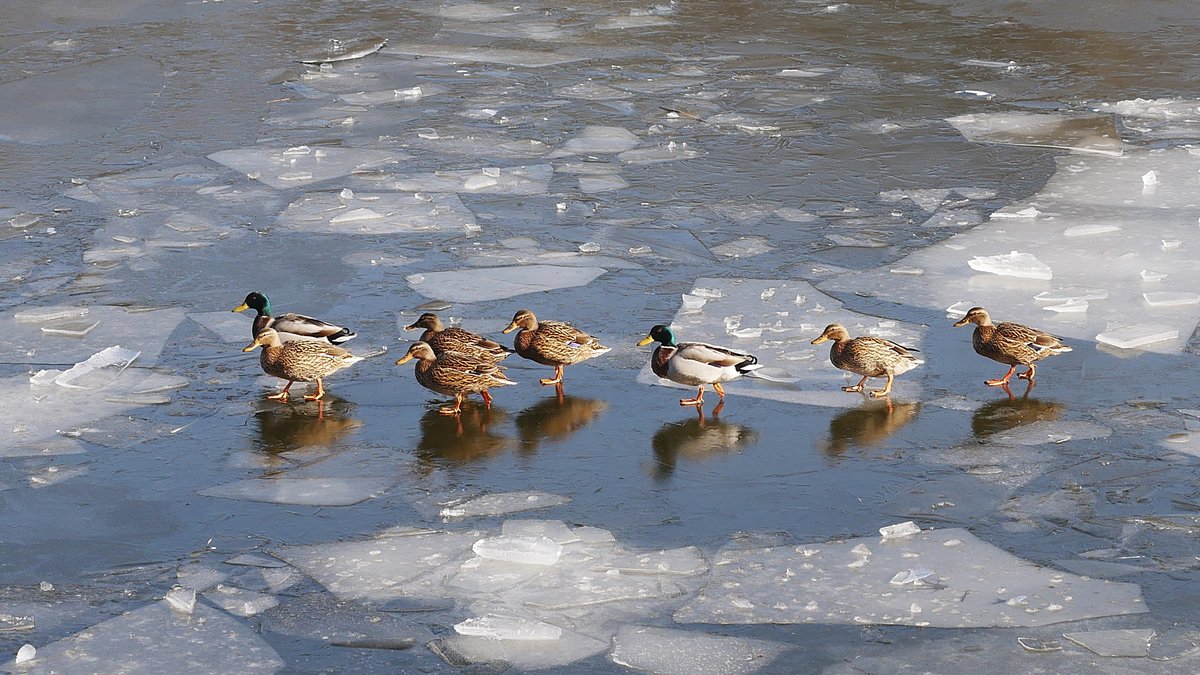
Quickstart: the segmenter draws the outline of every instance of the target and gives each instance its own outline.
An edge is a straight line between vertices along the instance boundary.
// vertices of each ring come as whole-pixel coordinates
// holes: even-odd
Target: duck
[[[988,312],[982,307],[973,307],[953,326],[960,327],[971,323],[976,324],[972,338],[972,345],[977,354],[1010,366],[1003,378],[985,380],[987,386],[1007,386],[1018,365],[1025,365],[1029,370],[1018,374],[1018,378],[1028,380],[1032,386],[1036,375],[1035,362],[1054,355],[1072,351],[1071,347],[1062,343],[1060,338],[1040,330],[1021,324],[1010,322],[993,323]]]
[[[820,336],[810,342],[814,345],[831,340],[830,360],[837,368],[863,376],[856,385],[841,387],[844,392],[862,392],[868,379],[872,377],[886,377],[886,385],[881,389],[871,390],[868,395],[872,398],[889,397],[895,376],[909,371],[924,362],[913,354],[917,349],[906,347],[889,340],[873,336],[862,336],[852,339],[846,328],[839,323],[828,324]]]
[[[655,342],[659,343],[651,355],[651,369],[657,376],[677,383],[699,387],[696,396],[678,401],[681,406],[702,406],[705,385],[711,385],[723,404],[725,393],[721,383],[740,377],[761,368],[755,356],[743,351],[700,342],[678,342],[673,331],[668,325],[660,324],[652,327],[647,336],[636,344],[640,347]]]
[[[445,328],[437,314],[427,312],[422,314],[416,321],[404,327],[405,331],[425,328],[424,332],[418,340],[429,345],[436,354],[455,352],[494,362],[498,362],[508,357],[512,352],[501,344],[456,326]]]
[[[463,401],[471,393],[480,393],[488,410],[493,400],[488,390],[492,388],[518,384],[504,376],[505,368],[485,359],[454,352],[445,352],[439,355],[428,343],[418,341],[411,345],[405,356],[396,361],[397,366],[416,359],[415,374],[418,383],[436,393],[455,396],[454,407],[441,407],[438,412],[447,415],[460,415]]]
[[[261,330],[255,337],[252,343],[244,348],[242,352],[250,352],[261,346],[260,364],[264,372],[275,377],[287,380],[287,384],[282,391],[266,398],[283,402],[288,400],[290,387],[296,382],[317,382],[317,392],[303,397],[307,401],[321,400],[324,395],[323,378],[363,360],[344,349],[328,343],[311,340],[282,341],[280,335],[275,329],[268,327]]]
[[[607,353],[612,349],[602,345],[598,339],[566,323],[555,321],[539,321],[530,309],[522,309],[515,313],[511,323],[502,332],[506,334],[519,329],[514,341],[514,348],[517,354],[527,359],[543,365],[555,366],[554,378],[543,378],[538,381],[543,385],[560,385],[563,380],[563,370],[565,366],[575,364]]]
[[[293,313],[277,315],[272,314],[270,301],[265,294],[255,291],[248,294],[242,304],[230,310],[238,313],[251,309],[256,310],[256,316],[252,325],[252,338],[257,336],[262,329],[269,327],[277,332],[281,341],[286,342],[298,340],[324,341],[336,345],[341,344],[355,337],[356,333],[349,329],[311,317]]]

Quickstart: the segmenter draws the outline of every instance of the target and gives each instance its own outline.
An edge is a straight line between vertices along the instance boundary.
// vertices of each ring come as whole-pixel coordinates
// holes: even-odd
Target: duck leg
[[[872,398],[881,398],[889,395],[894,381],[894,376],[891,372],[886,374],[887,381],[885,387],[879,390],[874,390],[869,393]]]
[[[1006,374],[1001,379],[986,380],[985,383],[988,386],[1002,386],[1007,385],[1016,368],[1015,364],[1010,366],[1010,367]]]
[[[461,412],[461,407],[464,395],[460,393],[455,395],[455,402],[453,407],[443,407],[439,409],[439,413],[445,415],[459,415]]]
[[[863,389],[865,383],[868,379],[868,376],[863,376],[861,380],[855,385],[846,387],[841,387],[843,391],[852,393],[861,392]]]
[[[553,385],[560,384],[563,379],[563,365],[557,365],[555,368],[555,377],[550,379],[543,378],[539,380],[541,385]]]
[[[1035,376],[1035,367],[1032,363],[1028,365],[1028,371],[1018,374],[1018,378],[1027,380],[1031,383],[1033,383]]]
[[[719,405],[724,402],[725,394],[723,388],[719,382],[713,384],[714,390],[718,393],[720,400]]]
[[[696,390],[696,399],[679,399],[679,406],[699,406],[704,404],[704,387],[702,383],[699,389]]]
[[[305,395],[303,400],[309,401],[320,400],[324,397],[324,392],[322,378],[316,378],[317,387],[317,391],[315,395]]]
[[[485,403],[485,407],[490,410],[492,403],[492,397],[487,390],[482,390],[480,393]]]
[[[289,390],[294,382],[290,380],[281,392],[265,397],[269,400],[277,400],[281,402],[287,402],[289,395]]]

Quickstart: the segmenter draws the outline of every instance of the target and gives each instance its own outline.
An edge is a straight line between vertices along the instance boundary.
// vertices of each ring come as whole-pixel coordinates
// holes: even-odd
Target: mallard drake
[[[712,385],[723,403],[725,393],[721,383],[731,380],[761,368],[756,357],[746,352],[699,342],[688,342],[678,343],[670,326],[661,324],[653,326],[647,336],[637,343],[640,347],[655,342],[660,343],[651,355],[651,369],[659,377],[683,384],[699,387],[696,397],[679,401],[681,406],[702,405],[705,384]]]
[[[993,323],[987,311],[982,307],[974,307],[960,320],[953,324],[956,328],[971,323],[977,324],[972,337],[973,348],[980,355],[1010,366],[1008,371],[1002,378],[984,381],[987,386],[1006,386],[1018,365],[1028,366],[1028,371],[1018,374],[1019,378],[1033,382],[1036,372],[1035,362],[1052,355],[1073,351],[1072,348],[1062,343],[1058,337],[1024,325],[1010,322]]]
[[[428,343],[416,342],[409,349],[405,356],[395,362],[398,366],[416,358],[415,374],[417,381],[423,386],[437,393],[456,397],[454,406],[439,409],[440,413],[448,415],[460,415],[463,400],[470,393],[480,393],[487,407],[491,408],[492,398],[488,392],[489,388],[517,384],[504,375],[505,368],[490,361],[460,353],[446,352],[438,355]]]
[[[515,351],[522,357],[543,365],[555,366],[555,377],[548,379],[544,378],[539,380],[542,385],[560,384],[563,379],[563,369],[565,365],[572,365],[608,352],[611,348],[603,346],[597,339],[565,323],[556,321],[539,321],[531,311],[524,308],[515,314],[511,324],[501,331],[506,334],[520,329],[514,340]]]
[[[494,362],[498,362],[506,358],[511,353],[509,349],[498,343],[459,327],[445,328],[439,317],[432,313],[424,313],[414,322],[404,327],[405,331],[425,328],[424,332],[418,340],[429,345],[436,354],[455,352]]]
[[[299,340],[325,341],[332,344],[341,344],[355,337],[356,333],[349,329],[307,316],[291,313],[272,315],[270,300],[263,294],[256,291],[248,294],[242,304],[232,309],[233,312],[242,312],[248,309],[256,309],[256,316],[252,325],[252,337],[256,337],[263,328],[272,327],[279,335],[280,340],[284,342]]]
[[[242,350],[248,353],[261,346],[263,350],[260,359],[261,368],[268,374],[289,381],[281,392],[267,397],[274,400],[287,401],[290,387],[295,382],[317,382],[317,391],[315,395],[304,395],[305,400],[319,400],[324,396],[323,379],[333,373],[363,360],[342,348],[327,343],[310,340],[296,340],[284,343],[275,329],[265,327],[257,335],[252,343]]]
[[[853,339],[842,325],[835,323],[827,326],[821,335],[810,342],[815,345],[832,340],[830,359],[833,365],[840,369],[860,375],[862,379],[855,385],[841,388],[847,392],[861,392],[869,377],[887,377],[885,388],[869,392],[872,398],[889,396],[895,376],[913,369],[924,362],[911,353],[919,350],[901,345],[886,339],[872,336],[861,336]]]

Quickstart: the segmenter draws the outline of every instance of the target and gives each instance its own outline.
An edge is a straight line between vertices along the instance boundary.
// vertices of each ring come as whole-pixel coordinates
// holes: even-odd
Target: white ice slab
[[[248,479],[236,481],[199,491],[201,495],[224,498],[312,506],[349,506],[371,499],[391,486],[395,482],[388,478],[337,478],[327,477],[305,478],[276,477],[272,478]]]
[[[138,358],[140,352],[115,345],[99,351],[87,359],[76,364],[69,369],[53,378],[53,385],[71,389],[94,390],[102,389],[116,378]]]
[[[873,334],[919,350],[925,329],[919,326],[860,314],[845,309],[839,301],[818,291],[806,282],[793,280],[732,279],[700,278],[687,296],[706,300],[698,310],[689,308],[696,300],[688,300],[671,322],[679,340],[705,342],[745,350],[756,356],[768,375],[785,383],[745,376],[725,385],[726,393],[815,405],[846,407],[861,405],[862,397],[841,391],[840,387],[851,383],[851,376],[830,364],[828,345],[810,345],[829,323],[842,323],[854,337]],[[921,372],[920,368],[897,378],[893,390],[893,398],[899,400],[918,395]],[[638,382],[695,390],[660,379],[649,368],[650,349],[645,351],[646,364],[636,377]]]
[[[276,189],[287,189],[300,187],[349,174],[356,170],[376,167],[398,159],[396,155],[384,151],[330,147],[293,146],[288,148],[253,147],[221,151],[208,155],[209,159],[243,173]]]
[[[570,503],[571,498],[537,491],[516,492],[488,494],[442,508],[439,514],[442,518],[462,518],[500,515],[536,509],[547,508]]]
[[[760,640],[646,626],[626,625],[618,630],[610,657],[617,664],[640,671],[662,675],[732,675],[753,673],[765,669],[775,670],[774,663],[779,655],[791,649],[789,645]]]
[[[406,279],[415,291],[426,297],[454,302],[476,302],[514,297],[525,294],[586,285],[607,271],[598,267],[573,267],[546,265],[485,268],[423,273],[409,275]]]
[[[608,643],[571,631],[563,631],[557,640],[501,640],[488,637],[457,635],[436,640],[430,647],[454,665],[505,663],[521,670],[536,670],[562,666],[582,660],[604,651],[608,647]]]
[[[204,597],[221,607],[226,611],[237,616],[248,617],[258,614],[277,605],[280,601],[274,596],[223,584],[218,584],[204,593]]]
[[[92,306],[88,307],[56,307],[22,308],[13,314],[0,317],[0,331],[6,338],[0,342],[0,361],[14,363],[78,363],[111,346],[118,345],[140,352],[137,360],[138,366],[151,366],[156,364],[168,337],[182,320],[185,312],[178,309],[159,309],[151,311],[141,311],[112,306]],[[98,325],[80,337],[49,332],[44,329],[77,323],[81,316],[89,323],[99,321]],[[37,317],[58,317],[42,321]],[[71,316],[70,312],[86,312]]]
[[[279,225],[295,231],[343,234],[374,235],[423,232],[473,233],[480,230],[473,215],[455,194],[378,192],[370,193],[342,190],[325,192],[311,192],[291,203],[278,219]]]
[[[505,615],[488,614],[483,616],[470,618],[454,625],[455,632],[461,635],[491,638],[497,640],[558,640],[562,634],[562,629],[555,625],[525,618]]]
[[[1096,340],[1101,343],[1124,349],[1132,349],[1152,346],[1160,343],[1177,341],[1179,337],[1179,331],[1163,325],[1138,324],[1112,327],[1094,336]]]
[[[713,576],[701,593],[674,613],[676,622],[733,624],[796,623],[881,624],[940,627],[1004,627],[1035,626],[1100,616],[1147,612],[1138,585],[1092,580],[1030,563],[978,539],[964,529],[927,530],[914,536],[883,542],[874,537],[804,545],[746,549],[729,546],[721,550],[714,561]],[[933,571],[918,582],[898,586],[890,582],[897,573],[920,567]]]
[[[1152,629],[1117,629],[1080,632],[1069,632],[1063,633],[1063,637],[1082,646],[1103,657],[1121,657],[1132,658],[1149,656],[1150,642],[1156,632]]]
[[[573,154],[616,154],[630,149],[637,145],[638,139],[636,135],[622,127],[602,126],[587,126],[578,135],[568,140],[563,147],[563,151]]]
[[[1013,251],[1009,253],[987,256],[977,256],[968,261],[968,265],[971,269],[1003,276],[1009,276],[1019,278],[1049,280],[1054,276],[1052,270],[1030,253]]]
[[[385,48],[380,52],[384,54],[432,57],[461,62],[476,63],[495,63],[507,65],[536,68],[584,60],[590,57],[583,55],[571,55],[559,53],[528,50],[410,43],[399,43]]]
[[[978,142],[1071,149],[1080,152],[1119,156],[1122,151],[1122,144],[1112,116],[1027,112],[999,112],[995,113],[977,113],[948,118],[948,122],[970,140]]]
[[[184,665],[189,673],[210,673],[215,675],[229,673],[275,673],[285,666],[275,651],[260,638],[252,627],[219,611],[198,602],[192,615],[175,611],[167,601],[163,600],[124,614],[37,649],[37,659],[29,664],[40,672],[71,673],[92,673],[97,671],[130,673],[177,672]],[[10,661],[4,668],[14,668]],[[20,672],[28,667],[14,669]]]
[[[553,168],[548,164],[509,167],[483,167],[479,169],[447,170],[430,173],[401,176],[386,186],[395,190],[413,192],[429,192],[481,194],[524,195],[546,194],[549,190],[549,182],[553,175]]]
[[[1171,354],[1184,347],[1184,339],[1168,338],[1169,330],[1190,337],[1200,320],[1200,303],[1154,308],[1143,294],[1165,292],[1200,295],[1200,280],[1193,271],[1200,265],[1200,230],[1196,223],[1195,177],[1200,169],[1200,158],[1179,147],[1160,150],[1130,150],[1119,158],[1096,155],[1073,155],[1056,158],[1057,170],[1039,194],[1005,208],[1009,213],[1032,209],[1040,215],[1030,218],[998,218],[999,211],[986,223],[896,261],[893,265],[924,269],[921,276],[894,275],[882,270],[850,272],[818,284],[823,288],[841,293],[875,293],[884,301],[939,311],[957,303],[988,308],[994,320],[1024,322],[1068,339],[1092,341],[1125,325],[1154,329],[1152,334],[1121,337],[1115,344],[1143,343],[1145,350]],[[1001,255],[1014,251],[1029,253],[1053,272],[1053,280],[1026,279],[975,272],[968,265],[975,257]],[[1089,302],[1086,313],[1051,313],[1041,309],[1046,303],[1057,304],[1075,299]],[[1073,227],[1110,225],[1121,228],[1100,235],[1067,237],[1066,232]],[[1143,174],[1155,170],[1159,182],[1153,194],[1143,194]],[[1178,247],[1163,249],[1163,240],[1182,242]],[[1161,281],[1149,281],[1141,272],[1153,271]]]

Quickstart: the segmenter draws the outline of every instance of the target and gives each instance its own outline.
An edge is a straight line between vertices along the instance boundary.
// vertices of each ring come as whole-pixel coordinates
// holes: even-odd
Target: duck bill
[[[412,354],[406,354],[405,356],[399,359],[394,363],[397,365],[402,365],[408,362],[413,359]]]
[[[648,336],[638,342],[637,345],[639,347],[647,345],[655,341],[652,337]]]
[[[510,323],[506,328],[502,330],[502,334],[508,334],[519,327],[515,323]]]
[[[231,311],[239,313],[247,310],[251,308],[246,304],[244,303],[232,309]]]
[[[415,330],[421,327],[415,323],[404,326],[403,328],[406,332],[407,331]]]
[[[252,352],[262,344],[257,340],[256,340],[247,346],[242,349],[243,352]]]
[[[811,341],[811,344],[815,345],[820,344],[830,339],[827,336],[823,335]]]
[[[965,316],[964,318],[958,321],[953,324],[953,327],[960,327],[965,325],[970,322],[968,320]]]

